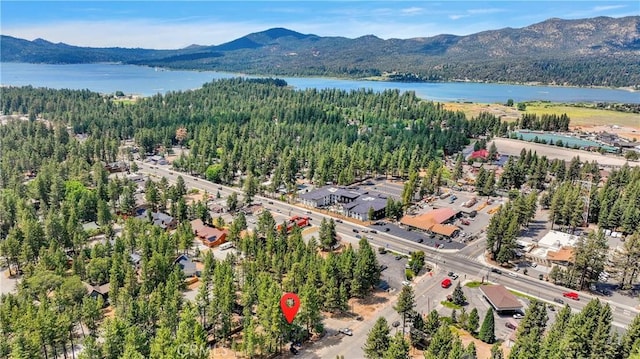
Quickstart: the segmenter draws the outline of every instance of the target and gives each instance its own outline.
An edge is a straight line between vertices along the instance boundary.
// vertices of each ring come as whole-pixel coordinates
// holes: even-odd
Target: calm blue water
[[[37,87],[85,89],[103,93],[113,93],[119,90],[129,94],[137,94],[146,96],[173,91],[195,89],[214,79],[243,76],[239,74],[211,72],[157,70],[153,68],[129,65],[107,64],[53,65],[46,64],[0,63],[0,84],[17,86],[30,85]],[[281,77],[297,89],[315,88],[319,89],[336,88],[347,90],[365,88],[380,91],[388,89],[398,89],[402,91],[415,91],[419,97],[437,101],[467,101],[485,103],[505,102],[510,98],[515,101],[546,100],[557,102],[607,102],[640,103],[640,93],[621,90],[607,89],[572,88],[474,83],[401,83],[332,79],[326,78],[297,78]]]
[[[548,144],[550,140],[556,143],[560,140],[565,144],[568,144],[571,148],[575,145],[579,147],[585,147],[590,146],[601,147],[609,151],[614,151],[617,149],[615,147],[607,146],[594,141],[589,140],[571,136],[565,136],[556,134],[548,133],[523,132],[515,131],[518,137],[522,137],[523,140],[528,141],[532,141],[536,137],[541,140],[546,140]]]

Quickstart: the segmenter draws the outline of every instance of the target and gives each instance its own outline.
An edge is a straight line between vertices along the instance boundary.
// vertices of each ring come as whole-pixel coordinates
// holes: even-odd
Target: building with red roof
[[[470,156],[470,159],[474,160],[476,159],[487,160],[489,156],[489,154],[488,150],[484,149],[480,149],[480,150],[472,152]]]

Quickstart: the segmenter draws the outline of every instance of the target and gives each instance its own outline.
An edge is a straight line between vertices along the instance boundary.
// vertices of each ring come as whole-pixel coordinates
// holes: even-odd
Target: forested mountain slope
[[[212,46],[192,46],[177,50],[154,50],[111,48],[86,48],[51,43],[40,39],[28,41],[5,36],[1,37],[2,52],[0,57],[2,61],[61,63],[83,63],[110,61],[174,68],[232,71],[268,75],[298,75],[364,77],[379,76],[383,79],[399,81],[435,81],[458,80],[531,83],[535,82],[566,85],[596,86],[639,86],[640,79],[640,15],[621,18],[600,17],[576,20],[551,19],[519,29],[507,28],[482,32],[465,36],[443,35],[405,39],[383,39],[370,35],[352,39],[341,37],[325,37],[278,28],[251,34],[220,45]]]

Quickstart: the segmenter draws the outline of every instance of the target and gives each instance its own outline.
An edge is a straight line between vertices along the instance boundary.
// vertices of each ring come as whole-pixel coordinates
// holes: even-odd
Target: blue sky
[[[572,19],[600,16],[622,17],[640,14],[640,0],[606,1],[459,1],[453,0],[431,1],[233,1],[57,1],[1,0],[0,5],[0,33],[31,40],[37,38],[83,46],[107,47],[111,46],[157,48],[161,49],[185,47],[191,44],[217,45],[251,33],[274,27],[285,27],[295,31],[323,36],[343,36],[352,38],[372,34],[385,39],[398,38],[426,37],[444,33],[462,35],[487,30],[509,27],[519,28],[554,17]]]

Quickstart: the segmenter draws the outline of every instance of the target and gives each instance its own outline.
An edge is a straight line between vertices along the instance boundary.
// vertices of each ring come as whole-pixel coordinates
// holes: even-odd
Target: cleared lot
[[[598,153],[563,148],[551,145],[536,144],[536,143],[504,138],[495,138],[494,142],[500,154],[515,156],[519,156],[522,149],[524,148],[528,150],[534,151],[540,156],[545,156],[549,159],[559,159],[569,162],[574,157],[579,156],[581,161],[585,161],[590,162],[595,161],[601,165],[610,166],[622,166],[627,162],[624,158],[612,155],[602,155]],[[640,162],[628,162],[629,166],[640,166]]]

